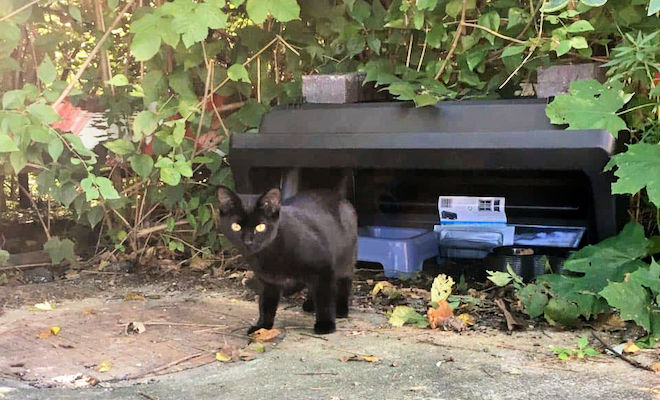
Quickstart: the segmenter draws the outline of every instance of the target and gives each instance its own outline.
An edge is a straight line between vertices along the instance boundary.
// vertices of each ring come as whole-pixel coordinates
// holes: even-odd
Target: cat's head
[[[279,218],[281,202],[281,194],[279,189],[271,189],[257,197],[239,196],[228,188],[220,185],[216,192],[220,217],[220,231],[241,251],[248,254],[257,253],[271,243],[275,237],[279,226]]]

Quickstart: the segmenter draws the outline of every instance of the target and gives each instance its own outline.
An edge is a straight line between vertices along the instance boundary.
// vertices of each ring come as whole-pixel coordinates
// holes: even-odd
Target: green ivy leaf
[[[132,169],[142,178],[147,178],[153,170],[154,163],[152,157],[144,154],[139,155],[135,155],[129,159]]]
[[[522,303],[525,311],[530,317],[535,318],[544,314],[544,310],[549,300],[542,286],[534,284],[528,284],[516,293],[517,297]]]
[[[69,15],[77,21],[82,22],[83,20],[80,9],[77,6],[73,5],[69,5],[68,9]]]
[[[27,163],[26,154],[20,151],[16,151],[11,153],[10,154],[10,163],[13,169],[14,173],[18,174],[26,165]]]
[[[133,122],[134,140],[139,140],[143,135],[147,136],[153,133],[156,129],[158,125],[158,116],[152,112],[148,110],[144,110],[138,113]]]
[[[571,46],[576,49],[585,49],[589,47],[587,42],[585,38],[582,36],[575,36],[570,39]]]
[[[609,305],[618,309],[622,320],[631,320],[643,327],[650,332],[651,330],[651,311],[650,309],[651,299],[647,290],[638,283],[631,280],[621,282],[613,282],[598,293],[608,301]]]
[[[617,167],[614,173],[618,180],[612,184],[612,194],[637,194],[641,189],[646,188],[649,199],[655,206],[660,208],[660,145],[643,142],[639,142],[634,144],[628,145],[627,151],[613,156],[605,167],[605,170],[610,170]]]
[[[15,152],[19,151],[19,149],[14,142],[8,135],[1,133],[0,134],[0,153],[4,153]]]
[[[107,177],[97,176],[94,178],[94,182],[97,186],[101,195],[104,199],[108,200],[119,199],[120,197],[112,182]]]
[[[561,297],[557,297],[549,300],[544,310],[545,319],[552,325],[559,324],[569,326],[575,325],[577,322],[580,314],[579,313],[577,305]]]
[[[617,236],[609,238],[595,245],[587,246],[575,253],[565,262],[564,267],[567,271],[584,274],[581,278],[575,282],[573,290],[578,292],[583,291],[594,293],[599,292],[611,281],[621,281],[625,274],[635,270],[643,263],[636,260],[647,255],[649,243],[645,237],[643,227],[638,224],[631,222],[625,226],[623,230]]]
[[[25,91],[20,89],[15,89],[17,90],[12,90],[8,91],[3,95],[2,102],[3,109],[17,109],[23,107],[26,99],[26,95]]]
[[[556,51],[557,56],[559,57],[569,52],[571,48],[571,41],[569,40],[561,40],[558,45],[555,51]]]
[[[27,112],[31,115],[35,117],[45,124],[49,125],[56,121],[60,119],[59,115],[54,111],[52,107],[43,103],[34,103],[27,107]]]
[[[93,228],[102,220],[104,215],[103,208],[99,206],[95,206],[90,209],[87,213],[87,219],[91,227]]]
[[[431,11],[434,10],[437,5],[438,1],[439,0],[416,0],[416,7],[420,10],[427,10]]]
[[[427,34],[427,41],[429,46],[433,48],[440,48],[447,37],[447,33],[445,28],[444,28],[443,24],[434,24],[433,26]]]
[[[558,95],[546,108],[546,113],[552,124],[569,124],[568,129],[605,129],[616,137],[619,131],[628,129],[624,121],[615,113],[630,100],[631,96],[623,92],[621,84],[616,82],[604,85],[594,80],[572,81],[569,90],[569,94]]]
[[[502,53],[501,58],[503,58],[519,54],[523,52],[526,48],[526,46],[512,46],[505,48],[503,52]]]
[[[412,324],[418,326],[416,327],[424,328],[428,326],[428,321],[425,316],[420,314],[410,307],[408,306],[396,306],[395,308],[389,316],[389,323],[393,326],[400,327],[406,324]]]
[[[281,22],[287,22],[299,18],[300,12],[300,8],[298,4],[297,0],[271,0],[267,1],[264,1],[264,3],[269,3],[269,10],[271,15],[276,19]]]
[[[118,139],[113,141],[104,143],[104,147],[105,147],[114,153],[118,155],[124,155],[136,152],[135,151],[135,145],[131,141],[124,139]]]
[[[176,169],[172,168],[160,168],[160,177],[161,181],[169,185],[174,186],[178,185],[180,181],[181,177],[180,173]]]
[[[59,237],[52,237],[44,244],[43,248],[49,255],[51,259],[52,264],[57,264],[61,263],[65,259],[71,262],[75,262],[74,253],[74,243],[69,239],[60,240]]]
[[[263,23],[266,19],[268,15],[269,11],[269,6],[268,1],[258,0],[247,0],[246,9],[247,13],[250,18],[254,23],[259,24]]]
[[[478,20],[479,25],[489,28],[492,30],[497,32],[499,29],[501,21],[500,17],[497,11],[491,11],[480,16]],[[493,45],[495,40],[495,36],[489,33],[484,32],[486,39]]]
[[[567,5],[569,1],[567,0],[550,0],[546,2],[545,2],[542,8],[541,7],[541,11],[548,13],[557,11],[563,9]]]
[[[106,84],[113,86],[119,87],[121,86],[125,86],[129,85],[129,83],[128,79],[125,75],[121,74],[115,74],[110,80],[106,81]]]
[[[81,156],[94,157],[95,155],[94,153],[85,147],[80,137],[70,133],[68,133],[63,135],[71,145],[76,152]]]
[[[48,144],[48,148],[47,149],[50,156],[54,162],[57,162],[59,158],[63,151],[64,147],[62,141],[57,137],[53,137]]]
[[[452,18],[456,18],[461,13],[462,7],[462,1],[460,0],[452,0],[446,4],[445,9],[446,14],[452,17]]]
[[[251,83],[247,69],[241,64],[234,64],[227,69],[227,75],[230,80],[237,82],[241,82]]]
[[[132,53],[137,61],[146,61],[152,58],[159,51],[161,44],[161,40],[160,25],[169,22],[164,20],[159,16],[152,13],[145,15],[131,23],[130,30],[134,35],[130,47]]]
[[[660,265],[653,258],[649,267],[642,267],[635,271],[630,274],[629,279],[631,281],[636,282],[652,291],[654,295],[660,294]]]
[[[567,27],[567,31],[571,33],[576,33],[583,32],[592,31],[595,29],[594,28],[591,24],[591,23],[586,20],[578,20]]]
[[[648,11],[647,15],[650,16],[657,13],[658,12],[660,12],[660,0],[650,0],[649,3]]]
[[[37,74],[39,78],[43,83],[48,84],[52,83],[56,78],[56,70],[55,66],[52,61],[48,55],[46,55],[43,60],[41,64],[37,67]]]
[[[64,207],[68,208],[73,202],[78,195],[75,184],[69,182],[63,185],[60,189],[56,199],[54,195],[55,200],[59,201]]]
[[[580,2],[590,7],[597,7],[605,5],[607,2],[607,0],[580,0]]]

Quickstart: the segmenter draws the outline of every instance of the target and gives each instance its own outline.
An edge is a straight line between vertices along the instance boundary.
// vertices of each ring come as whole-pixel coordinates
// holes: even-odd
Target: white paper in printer
[[[507,219],[505,209],[505,197],[479,197],[457,196],[440,196],[438,202],[438,208],[440,217],[441,225],[472,224],[507,224]]]
[[[435,226],[434,230],[439,233],[442,246],[443,239],[449,240],[459,238],[477,243],[488,244],[492,246],[508,246],[513,245],[515,226],[508,226],[505,210],[505,198],[499,197],[441,196],[438,200],[438,207],[440,219],[440,225]]]

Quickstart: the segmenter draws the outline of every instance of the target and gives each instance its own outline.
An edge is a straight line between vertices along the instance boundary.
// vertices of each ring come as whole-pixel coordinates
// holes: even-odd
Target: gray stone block
[[[537,74],[536,95],[540,98],[546,98],[554,96],[558,94],[567,93],[571,82],[578,80],[583,80],[594,79],[604,83],[606,78],[605,74],[606,70],[597,63],[584,63],[586,64],[564,65],[557,65],[538,69]]]
[[[354,72],[356,73],[316,75],[306,75],[302,77],[302,90],[305,101],[309,103],[330,103],[337,104],[354,103],[362,100],[362,84],[366,74]]]

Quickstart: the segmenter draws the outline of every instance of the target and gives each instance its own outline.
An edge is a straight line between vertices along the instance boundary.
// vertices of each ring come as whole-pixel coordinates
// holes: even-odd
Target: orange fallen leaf
[[[432,329],[436,329],[438,327],[448,318],[454,316],[452,311],[447,300],[439,300],[437,308],[429,308],[427,311],[427,318]]]
[[[660,372],[660,362],[656,362],[651,365],[651,369],[655,372]]]
[[[634,341],[628,341],[624,347],[623,350],[624,353],[634,354],[640,352],[641,350],[635,343]]]
[[[281,332],[275,328],[270,330],[262,328],[250,334],[253,339],[258,342],[268,342],[273,340],[280,335]]]

